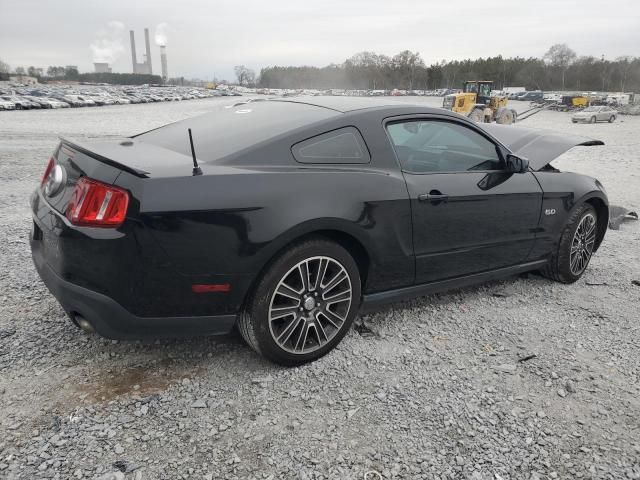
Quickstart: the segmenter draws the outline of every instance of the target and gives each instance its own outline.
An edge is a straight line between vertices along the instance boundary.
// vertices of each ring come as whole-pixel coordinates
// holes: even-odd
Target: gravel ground
[[[56,111],[0,113],[0,270],[0,477],[10,479],[54,478],[59,479],[367,479],[392,478],[423,479],[640,479],[640,323],[638,319],[640,267],[640,226],[633,221],[609,233],[582,280],[573,285],[559,285],[533,274],[398,304],[366,316],[333,353],[304,368],[285,369],[269,364],[250,351],[237,336],[153,342],[114,342],[87,335],[74,328],[40,281],[32,265],[27,239],[30,222],[28,196],[37,183],[59,135],[85,137],[134,133],[206,111],[220,99]],[[556,161],[556,166],[596,176],[606,185],[613,204],[640,209],[640,117],[626,117],[613,124],[572,125],[567,114],[543,111],[525,124],[603,138],[607,146],[575,149]],[[440,98],[422,100],[439,105]]]

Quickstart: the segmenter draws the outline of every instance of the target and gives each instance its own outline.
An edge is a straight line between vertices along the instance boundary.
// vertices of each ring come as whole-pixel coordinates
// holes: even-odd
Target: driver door
[[[542,203],[542,191],[531,172],[515,173],[506,170],[500,147],[482,132],[463,122],[435,117],[397,120],[386,124],[387,131],[401,165],[411,201],[414,252],[416,267],[416,284],[425,283],[473,274],[524,263],[535,241]]]

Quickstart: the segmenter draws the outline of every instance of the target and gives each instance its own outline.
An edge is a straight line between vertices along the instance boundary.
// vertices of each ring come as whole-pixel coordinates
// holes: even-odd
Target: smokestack
[[[166,49],[167,48],[163,45],[160,46],[161,57],[161,61],[162,77],[164,82],[166,83],[168,79],[167,62]]]
[[[130,29],[130,36],[131,50],[133,69],[133,74],[137,73],[137,62],[136,55],[135,42],[134,31]]]
[[[150,29],[146,28],[144,29],[145,33],[146,55],[146,62],[148,66],[148,74],[152,74],[152,65],[151,58],[150,43],[149,30]]]

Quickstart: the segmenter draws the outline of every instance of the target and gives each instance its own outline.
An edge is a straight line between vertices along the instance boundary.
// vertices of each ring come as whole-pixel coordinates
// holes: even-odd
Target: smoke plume
[[[167,32],[170,26],[164,22],[157,25],[155,31],[155,41],[156,45],[161,46],[166,46],[168,37]]]
[[[100,62],[113,63],[124,51],[124,47],[122,39],[125,26],[121,21],[109,21],[106,26],[98,30],[95,41],[90,46],[94,63]]]

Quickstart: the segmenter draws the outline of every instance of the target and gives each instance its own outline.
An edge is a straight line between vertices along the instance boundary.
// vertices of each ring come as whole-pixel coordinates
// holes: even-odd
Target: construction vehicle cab
[[[489,81],[468,81],[464,83],[464,87],[463,92],[466,93],[476,94],[476,103],[485,105],[489,103],[491,99],[491,95],[493,82]]]
[[[562,97],[562,104],[570,109],[583,108],[589,106],[589,98],[583,95],[569,95]]]
[[[462,92],[445,96],[443,102],[443,108],[465,115],[477,122],[495,121],[498,123],[509,124],[515,121],[515,111],[507,109],[507,96],[492,96],[493,81],[465,81]]]

